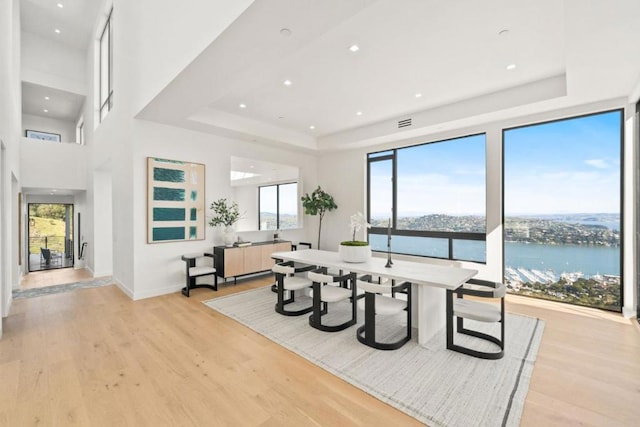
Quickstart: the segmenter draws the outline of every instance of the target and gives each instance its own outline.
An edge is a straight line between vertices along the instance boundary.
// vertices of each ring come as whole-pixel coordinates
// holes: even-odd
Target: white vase
[[[226,246],[229,247],[233,246],[235,239],[235,230],[232,228],[234,227],[230,225],[225,227],[223,230],[223,239]]]
[[[339,245],[339,254],[341,259],[346,262],[353,263],[360,263],[368,261],[371,257],[371,249],[369,245],[363,246],[351,246]]]

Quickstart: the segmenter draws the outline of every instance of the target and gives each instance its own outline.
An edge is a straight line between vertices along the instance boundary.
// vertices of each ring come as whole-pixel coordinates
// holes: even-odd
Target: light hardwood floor
[[[95,426],[110,425],[139,426],[412,426],[420,423],[224,316],[204,306],[200,301],[272,283],[272,278],[267,277],[233,285],[222,285],[218,293],[205,289],[194,290],[188,300],[179,293],[133,302],[114,285],[16,301],[8,318],[4,319],[4,336],[0,341],[0,426]],[[509,296],[508,311],[546,319],[546,327],[523,413],[522,426],[576,425],[635,426],[640,422],[640,328],[616,314]]]

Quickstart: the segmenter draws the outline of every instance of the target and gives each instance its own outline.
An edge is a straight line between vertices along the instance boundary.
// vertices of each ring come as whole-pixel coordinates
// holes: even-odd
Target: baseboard
[[[169,286],[161,288],[157,288],[134,293],[133,300],[138,300],[155,297],[168,294],[178,292],[185,286],[181,284],[182,285],[177,285]]]
[[[115,278],[113,278],[113,280],[117,287],[131,299],[135,300],[134,296],[134,292],[127,286],[119,280]]]

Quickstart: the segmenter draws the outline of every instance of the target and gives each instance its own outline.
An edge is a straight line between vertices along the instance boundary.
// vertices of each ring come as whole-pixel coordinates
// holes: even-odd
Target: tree
[[[314,216],[319,214],[318,242],[317,246],[320,250],[320,241],[322,221],[325,213],[338,208],[332,196],[327,193],[319,187],[310,194],[307,193],[301,198],[303,207],[305,211],[305,214]]]

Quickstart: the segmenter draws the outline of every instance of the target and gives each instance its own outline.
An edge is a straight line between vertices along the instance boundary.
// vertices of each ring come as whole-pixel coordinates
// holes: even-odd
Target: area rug
[[[37,288],[13,290],[13,299],[26,298],[30,298],[72,291],[78,289],[99,287],[115,283],[114,282],[111,276],[108,276],[86,281],[74,282],[65,284],[61,284]]]
[[[444,329],[423,347],[418,345],[415,337],[400,349],[393,351],[379,351],[360,344],[356,338],[356,325],[337,333],[324,333],[308,326],[308,316],[290,317],[279,315],[274,310],[276,295],[267,287],[205,301],[207,306],[232,318],[388,404],[431,426],[518,426],[544,327],[543,320],[510,314],[506,316],[505,358],[495,361],[483,360],[446,350]],[[383,317],[384,322],[377,322],[377,340],[391,339],[402,331],[403,315],[396,318]],[[330,304],[330,315],[325,322],[338,324],[349,313],[349,302]],[[303,306],[309,304],[309,299],[302,296],[296,304]],[[484,344],[477,345],[476,340],[470,337],[475,349],[485,349]],[[362,324],[365,313],[358,311],[358,325]],[[464,336],[456,336],[456,342],[465,344]],[[468,324],[489,331],[484,324]]]

